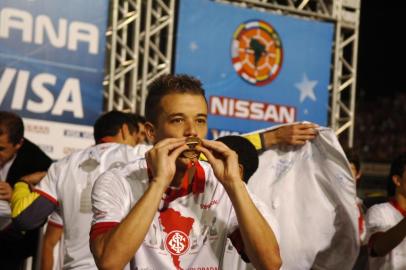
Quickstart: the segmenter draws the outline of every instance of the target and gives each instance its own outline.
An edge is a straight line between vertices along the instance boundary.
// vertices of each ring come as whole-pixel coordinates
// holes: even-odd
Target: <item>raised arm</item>
[[[312,123],[295,123],[295,124],[283,126],[274,130],[271,130],[263,133],[264,145],[265,148],[268,148],[273,145],[278,144],[303,145],[306,141],[314,139],[317,134],[317,125]]]
[[[274,145],[280,144],[297,145],[301,145],[305,144],[308,140],[312,140],[316,137],[318,133],[317,129],[319,126],[315,124],[311,123],[296,123],[288,125],[282,126],[278,128],[255,133],[251,133],[243,136],[249,140],[253,143],[257,150],[265,150],[269,148]]]
[[[224,187],[229,196],[235,210],[241,235],[244,245],[244,250],[256,269],[279,269],[281,265],[281,260],[279,252],[279,247],[276,238],[272,229],[256,207],[249,194],[244,183],[240,178],[238,166],[238,155],[221,142],[204,140],[203,147],[198,146],[198,150],[203,152],[212,166],[215,174]]]
[[[101,269],[123,269],[126,264],[130,261],[142,243],[149,229],[154,217],[157,212],[162,196],[172,180],[176,170],[175,161],[181,152],[187,149],[184,138],[180,139],[167,139],[162,141],[156,145],[146,155],[148,163],[152,176],[149,187],[147,189],[123,220],[112,229],[97,234],[97,223],[92,228],[90,246],[97,265]],[[98,195],[99,190],[98,185],[103,182],[103,178],[99,178],[96,182],[92,195],[93,205],[95,211],[94,216],[97,222],[98,211],[104,211],[98,208],[98,199],[103,200],[110,199]],[[118,204],[111,207],[118,208],[118,212],[122,210],[123,206]]]

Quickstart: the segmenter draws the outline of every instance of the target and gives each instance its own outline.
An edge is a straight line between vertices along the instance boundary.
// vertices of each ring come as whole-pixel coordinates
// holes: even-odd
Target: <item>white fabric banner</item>
[[[270,208],[279,223],[280,233],[280,248],[283,264],[283,269],[295,270],[312,269],[351,269],[359,253],[358,217],[359,213],[356,204],[356,192],[355,183],[352,179],[350,167],[345,155],[333,131],[328,128],[320,128],[318,137],[302,146],[276,145],[260,155],[259,168],[250,180],[248,185],[252,192],[265,201]]]

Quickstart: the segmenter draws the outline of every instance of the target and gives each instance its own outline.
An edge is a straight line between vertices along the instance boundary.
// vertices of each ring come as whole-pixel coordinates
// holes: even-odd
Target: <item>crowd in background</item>
[[[362,91],[357,101],[354,131],[354,147],[360,155],[363,161],[368,162],[379,162],[390,163],[391,159],[398,154],[406,151],[406,123],[405,119],[406,111],[406,93],[398,92],[392,96],[376,97],[366,99]]]

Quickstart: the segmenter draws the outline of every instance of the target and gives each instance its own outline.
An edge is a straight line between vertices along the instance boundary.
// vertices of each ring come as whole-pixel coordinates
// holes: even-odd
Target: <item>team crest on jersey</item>
[[[282,43],[278,34],[272,26],[264,21],[260,20],[250,20],[239,25],[233,36],[231,51],[232,53],[232,61],[234,68],[241,78],[242,78],[249,83],[258,86],[262,86],[268,84],[274,80],[278,75],[282,65],[283,55]]]
[[[190,246],[189,236],[184,233],[185,232],[175,230],[175,231],[170,232],[167,236],[165,240],[165,245],[167,250],[173,255],[179,256],[182,255],[187,252]]]

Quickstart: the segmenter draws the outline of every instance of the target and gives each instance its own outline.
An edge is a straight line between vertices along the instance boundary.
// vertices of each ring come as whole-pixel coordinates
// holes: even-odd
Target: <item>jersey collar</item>
[[[165,193],[163,198],[165,207],[171,202],[180,197],[186,196],[191,193],[196,194],[203,193],[205,188],[205,179],[206,179],[204,170],[199,161],[191,161],[188,165],[182,180],[181,186],[176,188],[172,187],[168,187]],[[147,169],[150,182],[152,178],[152,174],[149,168]]]
[[[389,201],[390,204],[396,209],[405,217],[406,217],[406,209],[404,209],[400,206],[398,202],[395,198],[391,198]]]

